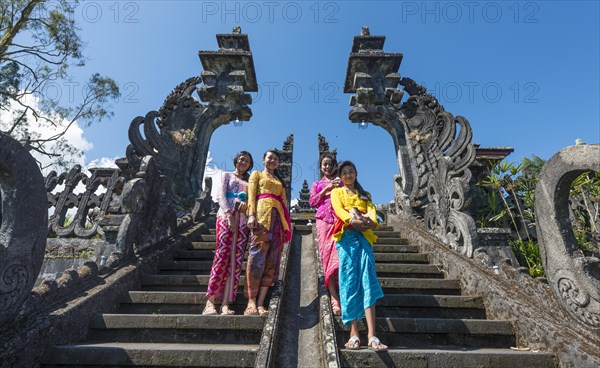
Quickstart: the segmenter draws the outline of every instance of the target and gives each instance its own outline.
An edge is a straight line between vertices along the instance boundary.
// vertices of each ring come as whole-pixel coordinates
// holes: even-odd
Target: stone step
[[[190,272],[199,272],[209,274],[212,266],[212,259],[210,260],[185,260],[167,261],[159,263],[159,269],[161,273],[169,272],[169,273],[182,271],[183,273]],[[242,273],[245,269],[246,265],[244,262],[242,265]]]
[[[209,279],[209,275],[176,275],[161,274],[157,275],[147,275],[143,276],[141,289],[144,291],[172,291],[195,292],[199,292],[206,291]],[[245,273],[241,273],[238,286],[241,290],[245,284]]]
[[[214,243],[213,246],[213,250],[205,250],[185,249],[176,251],[174,255],[175,260],[208,260],[212,261],[214,258]],[[244,256],[244,260],[246,260],[248,256],[248,252],[245,252]]]
[[[376,262],[383,263],[389,262],[390,263],[415,263],[424,264],[429,263],[429,255],[424,253],[380,253],[374,253],[374,257]]]
[[[365,339],[362,350],[350,350],[344,349],[340,350],[340,361],[342,367],[367,367],[380,368],[387,367],[410,368],[446,368],[450,367],[473,368],[489,367],[500,368],[525,368],[529,367],[544,368],[556,367],[555,359],[550,354],[519,351],[508,349],[491,349],[487,348],[467,349],[450,348],[446,349],[390,349],[384,353],[374,353],[367,349]]]
[[[465,348],[508,348],[516,344],[513,325],[511,321],[500,321],[476,319],[409,318],[387,317],[377,317],[375,324],[375,334],[382,342],[392,348],[424,348],[458,346]],[[349,327],[343,327],[340,317],[335,317],[335,324],[338,347],[343,348],[344,343],[349,339]],[[367,326],[363,318],[358,325],[361,341],[367,341]]]
[[[264,323],[265,316],[225,316],[215,315],[211,316],[185,315],[177,314],[155,315],[149,314],[143,315],[121,314],[103,314],[91,319],[90,327],[97,329],[119,329],[126,328],[130,329],[139,328],[164,329],[176,328],[181,329],[196,329],[201,328],[206,330],[215,329],[220,329],[225,325],[232,329],[241,330],[262,330]]]
[[[373,231],[378,238],[380,237],[383,238],[399,238],[401,237],[401,233],[396,231],[388,231],[379,229]]]
[[[461,295],[461,286],[459,280],[418,278],[406,278],[380,277],[378,279],[385,294],[391,293],[394,294],[420,294],[451,295]]]
[[[215,249],[215,242],[200,241],[196,241],[191,243],[187,249],[194,250],[209,250],[214,251]]]
[[[216,235],[212,234],[201,234],[196,241],[206,242],[210,242],[214,243],[216,240]]]
[[[375,244],[380,245],[408,245],[409,243],[408,239],[397,237],[378,237],[375,243]]]
[[[213,260],[215,252],[214,251],[214,243],[213,246],[213,250],[205,249],[198,250],[194,249],[186,249],[175,251],[174,258],[178,260],[187,259],[208,259]]]
[[[48,350],[43,358],[44,367],[72,366],[79,367],[125,367],[134,366],[157,367],[254,367],[259,344],[188,344],[107,342],[106,343],[53,346]]]
[[[266,316],[251,316],[237,315],[227,316],[215,315],[207,316],[195,314],[104,314],[91,320],[88,338],[90,342],[109,342],[113,341],[126,342],[171,343],[193,343],[206,344],[210,343],[229,344],[258,344],[260,339],[266,318]]]
[[[188,292],[166,291],[130,291],[121,303],[156,304],[189,304],[196,305],[200,304],[204,305],[206,301],[206,292]],[[242,290],[236,293],[236,302],[240,299],[245,299]]]
[[[118,312],[121,314],[201,314],[204,308],[206,301],[206,292],[183,292],[161,291],[130,291],[127,296],[120,305]],[[238,292],[235,301],[230,303],[230,308],[240,315],[242,314],[247,304],[247,298],[244,297],[243,292]]]
[[[485,308],[481,297],[463,296],[435,295],[403,294],[386,294],[383,298],[379,299],[376,306],[377,316],[384,317],[415,318],[441,318],[486,319]]]
[[[439,269],[437,265],[423,264],[399,264],[377,263],[375,264],[376,270],[378,277],[393,277],[416,278],[443,278],[444,274]]]
[[[383,244],[375,243],[373,246],[373,250],[375,254],[380,253],[418,253],[421,249],[415,245],[391,244]]]

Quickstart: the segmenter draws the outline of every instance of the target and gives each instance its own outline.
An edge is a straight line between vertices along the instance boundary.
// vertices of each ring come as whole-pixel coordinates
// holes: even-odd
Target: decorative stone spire
[[[337,159],[337,149],[330,150],[329,145],[324,136],[319,133],[318,134],[318,139],[319,153],[318,160],[323,154],[328,153],[332,155]]]
[[[293,147],[294,135],[290,134],[286,139],[283,144],[282,148],[280,152],[280,159],[279,170],[282,176],[286,186],[286,194],[288,202],[288,208],[291,200],[291,188],[292,176],[293,154]]]
[[[299,193],[300,194],[298,202],[298,212],[303,213],[313,213],[317,211],[310,207],[309,200],[310,192],[308,184],[306,180],[304,180],[302,188]]]

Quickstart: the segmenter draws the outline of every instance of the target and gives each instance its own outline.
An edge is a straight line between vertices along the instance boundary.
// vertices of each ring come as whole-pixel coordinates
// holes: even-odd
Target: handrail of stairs
[[[334,318],[330,306],[331,300],[325,282],[325,278],[319,251],[317,234],[316,233],[316,227],[312,227],[312,236],[314,244],[314,259],[317,265],[316,269],[317,271],[319,306],[321,318],[319,322],[321,326],[320,330],[321,334],[321,352],[323,367],[332,368],[336,368],[341,366],[339,355],[339,351],[336,342],[336,336],[334,324]]]
[[[287,272],[290,249],[294,244],[294,223],[291,223],[292,233],[291,240],[283,246],[280,265],[279,278],[273,287],[269,305],[269,311],[263,332],[261,337],[260,344],[255,363],[255,367],[259,368],[268,368],[276,366],[274,358],[277,347],[277,343],[276,338],[279,332],[281,316],[281,312],[280,308],[282,300],[285,296],[285,285],[287,277]]]

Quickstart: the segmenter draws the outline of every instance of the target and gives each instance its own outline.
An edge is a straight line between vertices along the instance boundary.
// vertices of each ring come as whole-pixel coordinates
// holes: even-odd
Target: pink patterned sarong
[[[329,223],[320,219],[316,219],[316,229],[318,237],[319,250],[324,272],[326,288],[329,284],[330,277],[336,277],[338,273],[339,263],[338,254],[336,248],[336,243],[333,239],[333,232],[334,224]]]
[[[217,215],[216,232],[216,248],[208,285],[206,297],[214,297],[214,302],[223,302],[225,290],[229,290],[227,299],[230,303],[235,301],[242,264],[246,249],[246,245],[248,240],[248,230],[245,221],[240,221],[241,225],[238,231],[236,244],[234,248],[235,253],[232,256],[232,246],[234,235],[231,229],[227,228],[227,220]],[[233,213],[238,216],[245,216],[239,215],[237,211]],[[229,283],[229,287],[227,289],[227,283]]]

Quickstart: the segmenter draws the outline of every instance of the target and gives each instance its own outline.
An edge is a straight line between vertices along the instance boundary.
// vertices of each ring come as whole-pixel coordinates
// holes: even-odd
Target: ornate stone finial
[[[304,180],[302,188],[299,193],[298,206],[298,212],[303,213],[310,213],[315,212],[317,211],[310,207],[309,199],[310,195],[310,191],[306,180]]]
[[[428,229],[444,242],[462,253],[471,256],[477,235],[474,221],[466,211],[470,203],[468,192],[471,173],[468,168],[475,158],[475,150],[471,142],[472,134],[469,122],[464,117],[456,117],[445,111],[435,98],[409,78],[401,78],[399,68],[403,57],[402,53],[388,53],[383,51],[385,36],[355,35],[349,58],[344,87],[344,93],[354,93],[350,101],[349,119],[354,123],[369,122],[388,130],[395,144],[400,175],[395,178],[395,203],[397,211],[407,217],[415,216],[424,219]],[[403,86],[411,97],[402,104],[404,93]]]
[[[362,26],[361,29],[361,36],[370,36],[370,31],[368,26]]]
[[[144,117],[136,117],[130,125],[129,134],[131,144],[127,149],[127,160],[133,167],[132,173],[138,172],[143,158],[148,155],[154,157],[158,172],[172,180],[172,189],[169,201],[174,207],[179,217],[192,213],[196,200],[204,192],[202,180],[204,174],[210,139],[216,129],[235,120],[249,121],[253,113],[249,107],[253,100],[248,92],[257,92],[258,88],[252,53],[249,46],[248,35],[242,34],[240,27],[234,27],[233,33],[216,35],[219,47],[216,51],[199,51],[199,57],[204,69],[200,77],[193,77],[180,84],[169,96],[159,112],[151,111]],[[201,102],[193,97],[194,90],[198,92]]]
[[[324,136],[319,133],[318,132],[318,136],[319,156],[318,154],[319,160],[322,155],[326,153],[330,154],[335,158],[337,158],[337,149],[330,150],[330,149],[329,145]]]
[[[235,34],[240,35],[241,33],[241,27],[239,26],[234,26],[232,30],[232,34]]]

